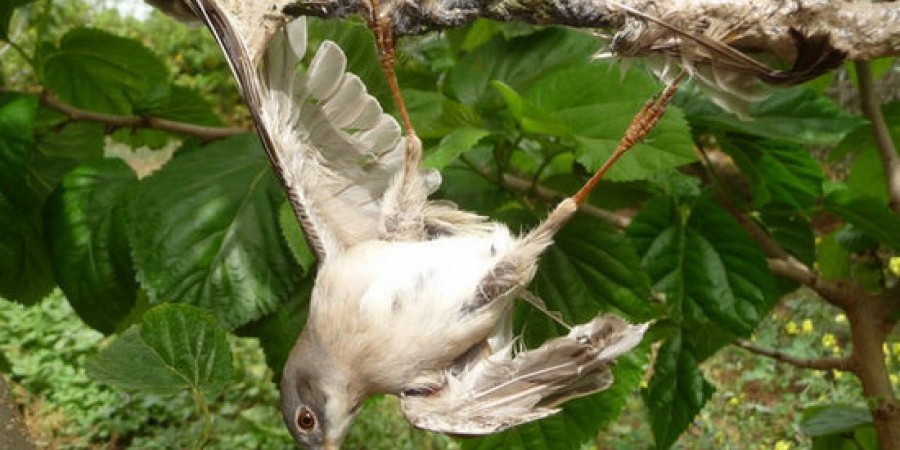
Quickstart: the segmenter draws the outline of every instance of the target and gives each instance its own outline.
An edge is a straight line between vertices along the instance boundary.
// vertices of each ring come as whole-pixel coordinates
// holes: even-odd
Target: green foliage
[[[82,425],[100,427],[99,440],[120,432],[131,436],[133,448],[182,447],[204,441],[210,429],[253,428],[255,432],[210,440],[210,448],[284,448],[292,445],[275,412],[276,394],[267,377],[277,378],[306,317],[316,262],[255,137],[247,135],[207,143],[157,130],[121,128],[73,120],[43,105],[35,95],[13,93],[0,96],[0,296],[33,305],[58,285],[77,314],[90,328],[117,336],[87,365],[93,378],[138,392],[134,401],[104,387],[91,386],[98,404],[75,404],[69,412],[100,407],[123,416],[110,425],[89,414]],[[462,443],[463,448],[578,449],[617,419],[640,384],[652,438],[658,448],[672,447],[706,406],[726,393],[702,365],[738,336],[749,337],[770,314],[779,296],[795,291],[797,283],[771,276],[763,252],[731,213],[745,214],[778,244],[825,279],[851,280],[880,292],[900,274],[889,274],[887,261],[900,250],[900,217],[887,206],[881,165],[868,124],[811,88],[788,88],[749,108],[751,122],[727,115],[691,87],[684,89],[657,128],[613,168],[590,202],[636,213],[625,233],[582,215],[563,228],[543,257],[532,290],[570,322],[584,322],[600,311],[614,311],[634,322],[656,321],[649,338],[658,342],[649,380],[644,375],[650,360],[649,342],[618,362],[612,389],[567,404],[561,414],[499,435]],[[600,45],[593,36],[568,29],[480,21],[465,28],[402,41],[398,66],[412,118],[425,145],[425,166],[441,170],[444,182],[437,196],[503,221],[515,229],[532,226],[553,204],[532,195],[539,184],[568,195],[612,153],[633,115],[661,87],[640,69],[614,75],[609,64],[590,60]],[[95,112],[160,118],[204,126],[249,125],[225,64],[208,35],[186,29],[155,13],[146,23],[97,12],[81,1],[32,3],[16,0],[0,5],[0,39],[12,41],[23,66],[2,64],[4,87],[28,93],[35,82],[65,103]],[[388,110],[392,103],[374,51],[372,35],[361,22],[310,20],[311,49],[327,38],[337,41],[348,55],[348,65]],[[816,449],[871,444],[871,426],[856,410],[816,403],[801,426]],[[363,431],[409,435],[408,441],[383,444],[383,448],[443,448],[451,443],[377,418],[393,405],[387,400],[369,403],[347,445],[370,448]],[[269,367],[253,383],[233,373],[228,331],[258,339]],[[526,343],[534,345],[564,330],[526,305],[517,306],[516,319]],[[696,157],[695,147],[705,154],[720,150],[736,165],[734,176],[748,187],[744,193]],[[101,335],[84,332],[67,369],[84,385],[84,359],[95,352]],[[845,182],[833,182],[830,168],[806,147],[836,145],[832,158],[851,158]],[[52,381],[33,367],[25,377],[15,356],[5,365],[33,391],[47,392]],[[122,161],[104,158],[104,151],[124,144],[141,149]],[[147,438],[149,412],[159,413],[169,430]],[[523,195],[503,183],[507,175],[537,184]],[[9,26],[18,7],[28,14],[27,31],[19,34]],[[900,108],[894,103],[883,107],[895,140]],[[165,163],[151,175],[142,178],[148,154]],[[241,392],[255,389],[250,407],[242,408]],[[169,162],[152,148],[176,148]],[[42,337],[34,339],[37,350],[54,345]],[[130,415],[121,404],[148,409]],[[57,364],[39,351],[39,364]],[[183,411],[193,400],[201,414]],[[173,408],[157,395],[173,396]],[[220,395],[222,406],[208,402]],[[0,340],[5,352],[15,347]]]

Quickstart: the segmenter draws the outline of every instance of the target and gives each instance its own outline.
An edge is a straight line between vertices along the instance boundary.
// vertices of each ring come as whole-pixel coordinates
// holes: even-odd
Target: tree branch
[[[895,2],[837,2],[816,0],[436,0],[427,3],[392,1],[382,3],[382,11],[392,22],[398,35],[417,34],[434,29],[462,26],[482,17],[501,21],[523,21],[537,24],[554,24],[588,28],[614,28],[620,31],[617,40],[628,38],[630,44],[640,43],[641,50],[650,51],[655,46],[648,39],[655,32],[643,26],[635,26],[619,6],[623,5],[665,20],[684,30],[704,32],[698,24],[727,31],[729,43],[742,51],[768,50],[786,61],[796,62],[798,52],[804,50],[798,43],[798,36],[801,40],[814,41],[814,37],[823,37],[832,49],[845,53],[849,59],[867,59],[900,54],[900,7]],[[281,9],[288,16],[311,15],[330,19],[367,13],[369,6],[368,0],[278,0],[284,6]],[[652,50],[654,52],[665,52],[673,47],[669,46]],[[709,23],[720,24],[721,27],[711,27]]]
[[[851,366],[850,358],[821,358],[807,359],[795,357],[776,350],[767,349],[757,346],[748,340],[738,339],[733,342],[737,346],[755,354],[771,358],[794,366],[799,368],[828,371],[833,370],[849,371]]]
[[[214,140],[249,132],[245,129],[228,127],[214,127],[197,125],[154,117],[125,116],[95,112],[78,108],[63,102],[49,93],[45,93],[39,97],[42,104],[65,115],[70,121],[82,121],[100,123],[115,128],[148,128],[193,136],[205,141]]]
[[[891,208],[896,212],[900,212],[900,156],[892,139],[881,109],[881,103],[878,98],[874,84],[874,77],[869,63],[864,61],[855,61],[855,65],[857,73],[862,114],[870,121],[875,141],[882,163]]]

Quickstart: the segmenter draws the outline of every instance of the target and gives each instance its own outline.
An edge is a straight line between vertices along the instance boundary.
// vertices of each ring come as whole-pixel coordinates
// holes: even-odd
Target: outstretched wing
[[[399,124],[383,111],[377,100],[367,93],[365,85],[357,76],[346,72],[346,57],[337,45],[329,41],[323,42],[306,68],[300,64],[307,51],[307,30],[304,18],[297,19],[275,33],[256,63],[255,51],[238,31],[245,28],[237,22],[238,18],[216,0],[192,0],[199,15],[209,26],[224,50],[257,125],[257,129],[273,167],[281,180],[311,246],[321,260],[359,242],[377,237],[382,198],[392,179],[402,166],[404,145]]]

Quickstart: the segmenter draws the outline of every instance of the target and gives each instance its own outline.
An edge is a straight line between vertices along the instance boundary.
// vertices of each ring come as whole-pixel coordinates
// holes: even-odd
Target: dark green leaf
[[[232,377],[232,356],[225,332],[219,325],[217,319],[206,311],[188,305],[166,304],[151,309],[144,315],[140,332],[140,337],[160,358],[167,367],[182,378],[184,383],[189,387],[203,391],[208,396],[212,396],[220,392]]]
[[[0,296],[27,305],[33,304],[48,295],[55,285],[50,261],[38,222],[16,208],[0,192]]]
[[[483,138],[489,134],[489,131],[477,128],[464,127],[455,129],[443,138],[435,148],[427,153],[423,161],[423,166],[429,168],[441,169],[452,162],[462,154],[470,150]]]
[[[119,114],[131,114],[133,104],[158,85],[166,82],[168,75],[165,65],[149,50],[136,40],[119,37],[100,30],[87,28],[74,28],[63,37],[58,49],[44,56],[42,73],[45,86],[62,100],[74,106],[91,110]]]
[[[0,6],[0,40],[9,41],[10,39],[9,32],[9,28],[13,12],[18,8],[29,3],[31,3],[36,0],[5,0]]]
[[[135,306],[137,288],[122,216],[117,207],[126,189],[136,181],[135,173],[119,159],[103,159],[78,167],[63,178],[58,191],[51,197],[45,209],[47,233],[53,267],[58,282],[69,302],[85,323],[104,333],[110,333],[118,329],[121,322]]]
[[[301,282],[300,288],[283,304],[273,313],[251,322],[236,331],[242,336],[252,336],[258,338],[265,354],[266,361],[273,373],[274,380],[276,383],[280,380],[285,363],[293,346],[306,322],[309,310],[309,302],[315,279],[315,274],[309,274]]]
[[[212,312],[228,327],[239,325],[270,312],[290,295],[300,272],[284,243],[278,223],[278,211],[285,197],[267,164],[258,140],[253,136],[244,135],[224,140],[174,159],[157,172],[140,182],[128,207],[129,236],[139,280],[148,293],[152,302],[183,302],[205,307]]]
[[[642,393],[646,404],[649,410],[650,422],[657,448],[664,449],[669,448],[688,426],[699,411],[712,395],[714,388],[703,376],[698,367],[698,361],[689,345],[680,333],[665,341],[657,353],[653,374],[648,386]]]
[[[58,131],[49,131],[39,136],[37,145],[37,149],[43,154],[49,157],[62,158],[78,161],[83,161],[102,157],[104,145],[104,124],[85,122],[75,122],[66,125]]]
[[[577,216],[555,236],[554,245],[548,249],[542,257],[533,287],[536,293],[544,299],[550,309],[561,312],[568,321],[576,323],[586,322],[602,311],[611,311],[619,313],[634,322],[642,322],[654,317],[650,305],[650,282],[633,247],[628,239],[599,220]],[[540,340],[548,339],[550,335],[543,335]]]
[[[811,266],[816,258],[815,239],[814,232],[810,223],[806,218],[797,214],[774,212],[765,210],[761,213],[758,219],[768,233],[782,248],[805,264]],[[795,281],[783,277],[775,277],[778,292],[784,294],[794,290],[800,285]]]
[[[879,243],[877,240],[868,235],[852,224],[848,224],[835,233],[835,237],[839,245],[849,252],[854,253],[862,253],[877,250]]]
[[[557,68],[561,67],[568,63],[587,60],[599,45],[598,41],[585,33],[563,28],[548,28],[531,34],[507,40],[500,36],[494,36],[486,44],[463,56],[450,73],[448,86],[457,99],[465,104],[476,105],[498,104],[499,99],[489,88],[490,81],[499,80],[520,92],[524,92],[526,87],[535,80]]]
[[[709,199],[701,199],[690,205],[679,205],[667,198],[657,198],[647,204],[632,221],[628,231],[657,291],[665,294],[670,319],[674,320],[687,330],[708,326],[722,327],[728,334],[748,335],[771,308],[774,302],[774,285],[763,254],[735,220]],[[708,337],[691,334],[691,338],[704,339]]]
[[[211,105],[197,92],[185,87],[174,85],[170,86],[162,84],[155,87],[143,98],[138,101],[134,108],[136,114],[207,126],[219,126],[223,123],[214,112]]]
[[[852,161],[849,174],[846,181],[848,186],[857,192],[875,197],[887,203],[887,192],[883,166],[870,124],[867,123],[856,128],[844,138],[831,154],[831,159],[841,159],[852,153]],[[882,106],[882,110],[889,133],[895,142],[900,142],[900,102],[893,102]]]
[[[820,166],[805,149],[797,145],[786,144],[738,135],[731,135],[721,139],[722,149],[730,155],[741,170],[750,179],[754,205],[758,208],[786,208],[790,210],[801,210],[812,207],[820,196],[823,176]]]
[[[799,85],[793,88],[781,89],[767,99],[753,105],[748,109],[752,120],[743,120],[724,112],[696,90],[692,96],[679,96],[679,104],[684,110],[688,120],[694,127],[709,128],[717,132],[729,131],[798,144],[822,145],[837,144],[848,132],[865,122],[859,117],[847,113],[826,97]]]
[[[43,204],[45,187],[39,184],[40,179],[32,176],[32,162],[35,155],[34,149],[33,130],[37,106],[36,98],[23,95],[7,95],[0,97],[0,296],[26,304],[32,304],[47,295],[55,284],[45,244],[43,240],[39,213]]]
[[[825,189],[824,208],[837,215],[863,232],[876,239],[883,244],[896,250],[900,250],[900,226],[900,217],[895,213],[884,203],[876,198],[854,192],[842,183],[827,183]]]

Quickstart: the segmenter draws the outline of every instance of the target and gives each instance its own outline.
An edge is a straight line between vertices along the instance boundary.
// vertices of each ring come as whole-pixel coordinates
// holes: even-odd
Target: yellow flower
[[[775,444],[774,446],[774,450],[791,450],[793,447],[793,443],[789,441],[783,440],[778,440]]]
[[[733,407],[740,405],[740,398],[736,396],[729,398],[729,405]]]
[[[836,370],[832,372],[835,380],[839,380],[842,379],[843,375],[843,372],[841,371]]]
[[[786,332],[791,335],[795,335],[798,334],[799,329],[796,323],[792,321],[790,321],[786,324],[785,328]]]
[[[840,313],[834,316],[834,321],[837,323],[845,323],[847,320],[846,316],[844,313]]]
[[[889,260],[889,270],[896,276],[900,277],[900,256],[895,256],[897,257],[891,257]]]
[[[825,333],[822,337],[821,339],[822,345],[826,347],[827,348],[835,348],[837,345],[837,341],[835,336],[831,333]]]
[[[804,319],[802,323],[802,330],[804,334],[808,334],[812,332],[813,330],[813,324],[811,320],[809,319]]]

